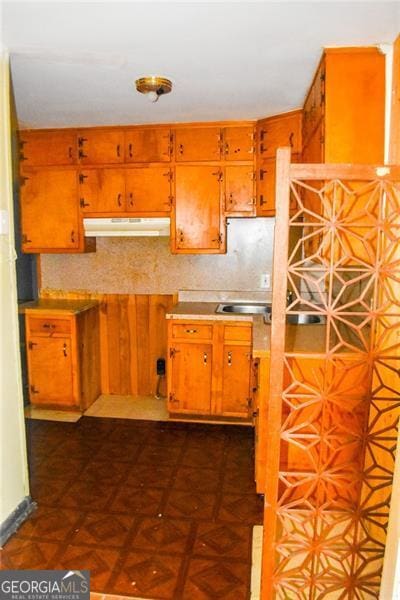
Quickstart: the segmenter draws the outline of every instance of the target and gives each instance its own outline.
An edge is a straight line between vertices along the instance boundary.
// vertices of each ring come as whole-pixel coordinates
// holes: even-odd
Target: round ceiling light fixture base
[[[168,79],[164,77],[156,76],[148,76],[137,79],[135,83],[137,91],[148,96],[149,101],[154,102],[158,101],[160,96],[171,92],[172,88],[172,82]]]

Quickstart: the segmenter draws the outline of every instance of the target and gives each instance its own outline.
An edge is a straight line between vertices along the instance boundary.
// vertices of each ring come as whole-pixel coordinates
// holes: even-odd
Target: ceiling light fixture
[[[167,93],[171,92],[172,88],[172,82],[168,79],[164,77],[156,76],[147,76],[137,79],[135,82],[136,88],[138,92],[145,94],[150,102],[157,102],[160,96]]]

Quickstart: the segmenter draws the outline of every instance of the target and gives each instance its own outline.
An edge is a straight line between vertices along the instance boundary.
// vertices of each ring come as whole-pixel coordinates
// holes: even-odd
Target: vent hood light
[[[170,237],[170,218],[83,218],[84,232],[85,236],[90,237]]]

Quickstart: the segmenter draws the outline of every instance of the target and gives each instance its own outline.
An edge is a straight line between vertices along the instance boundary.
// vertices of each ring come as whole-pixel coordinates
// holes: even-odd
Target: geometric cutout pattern
[[[322,324],[306,327],[311,343],[293,345],[289,324],[275,335],[272,331],[271,365],[282,364],[282,377],[271,376],[271,397],[276,409],[268,415],[267,436],[277,440],[278,455],[267,457],[268,473],[275,473],[275,481],[269,481],[266,494],[265,530],[275,532],[264,542],[264,556],[265,599],[359,599],[378,598],[389,512],[400,407],[400,183],[387,178],[352,181],[351,173],[330,180],[322,166],[314,169],[315,180],[310,181],[310,172],[305,164],[303,175],[297,168],[295,177],[288,180],[287,214],[277,218],[276,235],[289,227],[289,246],[286,264],[279,264],[279,272],[287,272],[287,289],[292,292],[289,304],[275,295],[273,318],[284,322],[287,315],[303,314],[322,316]]]

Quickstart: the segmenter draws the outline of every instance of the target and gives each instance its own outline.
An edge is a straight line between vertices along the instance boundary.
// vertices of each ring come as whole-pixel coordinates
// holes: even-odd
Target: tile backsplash
[[[259,290],[261,273],[272,272],[274,219],[259,218],[255,219],[228,219],[228,251],[226,255],[171,255],[168,238],[97,238],[97,249],[95,253],[74,255],[56,254],[46,254],[41,256],[42,289],[85,291],[104,293],[139,294],[171,294],[183,289],[198,290]]]

